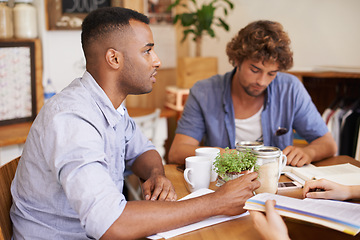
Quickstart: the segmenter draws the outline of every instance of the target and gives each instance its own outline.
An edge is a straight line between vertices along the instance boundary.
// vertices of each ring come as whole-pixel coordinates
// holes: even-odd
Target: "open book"
[[[284,169],[285,175],[292,178],[291,173],[292,174],[295,175],[305,181],[319,179],[324,178],[329,180],[335,182],[346,185],[360,185],[360,168],[349,163],[342,164],[327,166],[323,166],[317,167],[311,164],[301,167],[292,167],[288,166]],[[290,172],[291,174],[286,174]],[[299,182],[303,184],[300,180]]]
[[[303,200],[284,196],[266,193],[261,193],[247,200],[244,208],[248,210],[252,210],[265,211],[265,204],[266,200],[273,199],[277,202],[275,207],[280,215],[292,218],[314,223],[334,229],[354,236],[360,231],[360,204],[339,201],[307,198]]]

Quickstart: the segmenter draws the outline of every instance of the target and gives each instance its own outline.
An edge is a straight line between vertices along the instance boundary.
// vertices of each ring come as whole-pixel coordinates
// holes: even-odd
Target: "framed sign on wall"
[[[150,24],[162,24],[160,25],[167,24],[173,24],[173,20],[172,11],[167,9],[172,4],[172,0],[144,0],[145,12],[145,14],[149,17],[150,21]]]
[[[35,46],[34,42],[0,42],[0,125],[5,125],[15,123],[33,121],[37,113],[37,103],[35,71]]]
[[[46,15],[47,21],[47,30],[77,30],[81,29],[81,25],[83,20],[88,13],[98,8],[111,6],[116,7],[124,7],[124,0],[45,0]]]

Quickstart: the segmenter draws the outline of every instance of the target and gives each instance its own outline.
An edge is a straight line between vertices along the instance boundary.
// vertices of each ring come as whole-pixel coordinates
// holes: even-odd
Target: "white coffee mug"
[[[215,170],[214,167],[214,163],[215,159],[218,155],[220,151],[221,150],[213,147],[204,147],[202,148],[197,148],[195,151],[195,155],[198,156],[205,156],[210,158],[212,164],[211,169],[211,174],[210,181],[213,182],[217,180],[218,175]]]
[[[193,192],[202,188],[209,188],[210,182],[210,172],[212,164],[209,158],[204,156],[190,156],[192,157],[187,157],[185,160],[185,166],[184,177],[186,182],[187,182],[190,192]]]

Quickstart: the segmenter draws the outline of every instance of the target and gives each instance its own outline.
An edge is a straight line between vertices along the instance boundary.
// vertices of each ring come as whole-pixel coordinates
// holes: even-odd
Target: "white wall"
[[[228,16],[227,20],[230,25],[230,32],[219,29],[218,39],[205,38],[202,51],[204,56],[217,56],[219,60],[219,73],[224,73],[232,68],[228,61],[225,51],[227,42],[242,28],[252,21],[262,19],[278,21],[282,24],[292,40],[292,48],[294,52],[294,70],[311,69],[318,65],[360,66],[360,0],[232,0],[236,7]],[[84,69],[84,63],[80,40],[80,31],[45,31],[44,0],[35,0],[39,9],[41,33],[44,47],[44,79],[52,78],[58,92],[75,78],[80,76]],[[173,52],[167,51],[169,56],[162,54],[161,58],[164,63],[168,59],[174,60]],[[167,38],[169,36],[157,36],[163,32],[154,28],[154,39]],[[155,45],[158,53],[161,45]]]
[[[202,50],[203,56],[217,56],[219,59],[219,73],[224,73],[232,68],[228,61],[225,51],[226,45],[237,32],[251,22],[256,20],[263,19],[271,20],[280,22],[288,33],[292,41],[292,47],[294,54],[294,65],[293,70],[311,69],[319,65],[356,66],[360,67],[360,0],[242,0],[232,0],[236,7],[226,18],[230,26],[230,32],[219,31],[219,39],[206,38]]]

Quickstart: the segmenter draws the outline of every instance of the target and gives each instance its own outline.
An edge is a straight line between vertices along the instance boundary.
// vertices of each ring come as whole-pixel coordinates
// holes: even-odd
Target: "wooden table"
[[[240,240],[244,239],[255,240],[261,240],[260,236],[254,228],[250,216],[246,216],[241,218],[229,221],[194,231],[172,238],[174,240]],[[293,240],[299,239],[304,240],[309,240],[314,239],[318,240],[323,239],[339,240],[354,239],[360,239],[360,234],[354,237],[350,235],[318,225],[289,218],[284,218],[287,226],[288,226],[290,238]],[[186,187],[182,172],[176,169],[176,165],[165,165],[165,170],[166,176],[172,181],[179,199],[191,193],[186,188]],[[360,162],[348,156],[337,156],[314,163],[317,166],[322,166],[346,163],[350,163],[359,167],[360,167]],[[298,189],[296,190],[283,190],[278,194],[299,198],[301,198],[302,190]],[[280,181],[290,181],[286,176],[281,176]],[[216,189],[215,183],[211,183],[210,188],[212,189]]]

